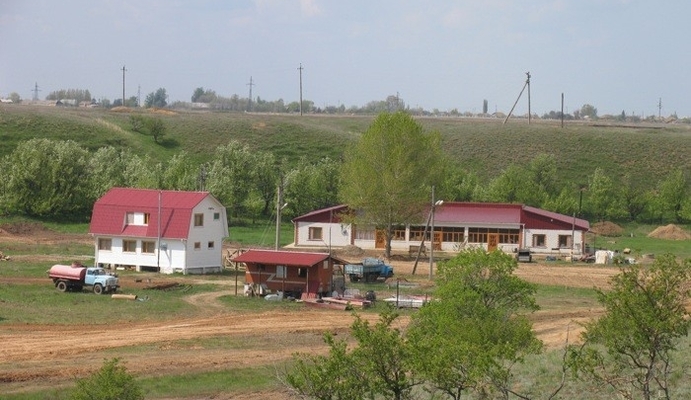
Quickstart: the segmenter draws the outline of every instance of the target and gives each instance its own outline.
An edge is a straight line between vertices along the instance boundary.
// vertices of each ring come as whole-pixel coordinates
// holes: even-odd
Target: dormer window
[[[134,212],[126,212],[126,225],[141,225],[145,226],[149,224],[150,217],[150,213]]]

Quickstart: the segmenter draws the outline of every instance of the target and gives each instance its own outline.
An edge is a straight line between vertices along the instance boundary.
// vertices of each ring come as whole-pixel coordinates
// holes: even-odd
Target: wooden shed
[[[248,250],[230,261],[246,264],[245,283],[254,293],[263,294],[270,292],[282,292],[287,296],[299,298],[304,294],[308,297],[313,297],[330,295],[334,291],[342,291],[344,285],[342,271],[343,266],[346,262],[326,253],[277,251],[273,250]]]

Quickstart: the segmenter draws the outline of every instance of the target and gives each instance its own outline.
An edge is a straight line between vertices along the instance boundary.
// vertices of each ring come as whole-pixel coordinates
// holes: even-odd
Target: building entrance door
[[[497,233],[489,233],[488,236],[488,252],[491,252],[497,249],[499,241],[499,234]]]

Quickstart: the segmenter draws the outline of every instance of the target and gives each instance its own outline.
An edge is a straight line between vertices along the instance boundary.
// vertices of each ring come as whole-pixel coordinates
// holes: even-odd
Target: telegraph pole
[[[299,103],[300,116],[304,115],[303,114],[303,106],[302,82],[302,72],[303,68],[301,62],[300,65],[298,69],[299,71],[299,76],[300,84],[299,82],[300,96],[300,105]]]
[[[531,77],[530,72],[526,72],[527,79],[514,104],[509,113],[503,122],[504,125],[508,120],[512,114],[515,107],[520,99],[521,96],[526,88],[527,86],[528,90],[528,114],[529,118],[528,119],[530,125],[531,119],[531,112],[530,89],[530,79]]]
[[[125,67],[125,65],[123,65],[122,70],[122,105],[124,108],[125,104],[125,72],[127,71]]]
[[[661,119],[661,111],[662,105],[661,98],[659,98],[658,107],[658,119]]]
[[[252,98],[253,100],[252,93],[252,88],[255,84],[253,82],[252,76],[250,77],[250,81],[247,85],[249,86],[249,95],[248,108],[248,112],[251,112],[252,110]]]

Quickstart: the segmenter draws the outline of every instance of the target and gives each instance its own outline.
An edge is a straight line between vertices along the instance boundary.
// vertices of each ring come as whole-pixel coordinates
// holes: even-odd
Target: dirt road
[[[317,352],[326,350],[322,340],[323,331],[345,334],[354,319],[350,313],[336,310],[271,311],[258,313],[232,311],[222,305],[217,297],[235,294],[226,283],[215,281],[219,283],[217,291],[187,296],[186,300],[200,310],[188,318],[155,322],[122,322],[106,326],[82,325],[39,325],[0,322],[0,393],[20,392],[39,387],[53,388],[72,383],[75,377],[84,376],[100,368],[105,358],[121,357],[125,366],[134,374],[149,376],[177,374],[193,371],[210,371],[249,366],[272,368],[296,352]],[[521,264],[516,275],[530,282],[568,287],[604,287],[617,269],[585,266]],[[535,332],[546,345],[553,348],[563,346],[567,339],[573,343],[580,331],[579,323],[597,315],[602,311],[574,304],[544,309],[533,316]],[[196,345],[194,339],[219,337],[233,344],[232,351],[221,351]],[[58,243],[62,240],[75,240],[75,236],[58,237],[49,233],[30,237],[15,234],[17,240]],[[286,395],[281,393],[248,393],[239,398],[248,400],[269,397],[285,400]],[[391,261],[399,276],[412,272],[412,263],[405,261]],[[19,278],[2,278],[0,283],[31,284],[35,279]],[[3,241],[11,240],[7,232],[1,233]],[[375,321],[378,316],[366,314],[365,318]],[[432,284],[420,277],[419,284],[426,285]],[[403,318],[400,322],[404,326],[409,319]],[[20,255],[25,258],[46,256]],[[427,275],[419,269],[418,275]]]

